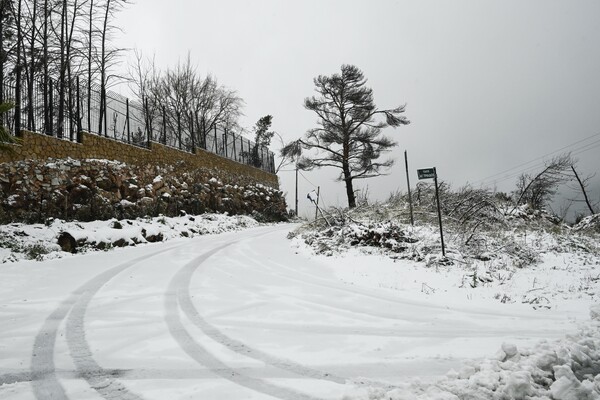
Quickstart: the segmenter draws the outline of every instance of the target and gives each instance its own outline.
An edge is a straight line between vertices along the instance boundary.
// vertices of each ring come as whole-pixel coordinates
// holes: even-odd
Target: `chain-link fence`
[[[150,111],[141,104],[111,91],[104,91],[104,96],[100,87],[82,82],[76,78],[71,80],[72,84],[61,86],[51,79],[35,79],[32,83],[28,78],[19,86],[15,80],[5,80],[0,91],[0,101],[14,102],[15,106],[10,112],[0,116],[0,124],[8,128],[13,134],[23,129],[71,141],[80,141],[78,133],[83,131],[142,147],[149,147],[149,142],[156,142],[188,152],[194,152],[197,147],[232,160],[260,168],[271,173],[275,173],[274,154],[263,146],[259,146],[230,129],[216,124],[209,126],[192,114],[184,115],[168,112],[163,107]],[[20,104],[17,104],[17,85],[21,93]]]

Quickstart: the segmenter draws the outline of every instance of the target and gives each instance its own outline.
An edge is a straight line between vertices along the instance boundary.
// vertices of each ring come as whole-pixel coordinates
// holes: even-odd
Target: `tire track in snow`
[[[91,280],[75,291],[69,302],[70,306],[59,321],[55,329],[52,347],[54,347],[56,332],[61,321],[68,315],[66,331],[67,343],[76,368],[78,376],[83,377],[91,387],[106,399],[143,400],[143,398],[131,392],[117,379],[112,371],[102,368],[94,359],[90,348],[85,337],[85,329],[84,325],[85,315],[90,302],[95,295],[106,283],[125,270],[141,262],[156,256],[190,244],[183,243],[137,258],[106,271]],[[60,395],[65,397],[64,390],[58,382],[54,371],[51,382],[53,389],[59,389],[56,385],[60,386]],[[48,397],[38,397],[38,399],[45,399]],[[52,368],[54,370],[53,361]],[[64,397],[56,397],[62,399]]]
[[[242,342],[228,336],[203,318],[193,304],[190,292],[190,284],[193,275],[203,262],[219,251],[240,241],[230,243],[203,255],[192,261],[182,268],[174,277],[170,286],[171,290],[167,297],[176,297],[175,301],[189,320],[202,330],[205,335],[236,353],[263,362],[268,365],[302,376],[313,379],[324,380],[343,385],[349,382],[361,385],[370,385],[390,389],[395,387],[389,384],[363,379],[359,382],[354,382],[350,379],[325,372],[285,359],[274,356],[249,346]],[[213,366],[219,371],[226,371],[227,366],[209,354],[213,361],[217,361]],[[176,333],[184,329],[179,320]],[[202,356],[206,355],[207,351],[202,349]],[[168,304],[170,308],[174,304]],[[200,349],[196,348],[192,353]],[[229,375],[224,377],[229,379]],[[198,359],[192,355],[193,358]]]
[[[58,380],[54,362],[54,352],[57,334],[59,326],[69,313],[87,293],[95,293],[105,284],[121,272],[139,263],[183,245],[174,246],[139,257],[107,270],[88,281],[77,289],[48,316],[35,338],[33,348],[31,362],[31,371],[32,387],[35,397],[39,400],[53,399],[62,400],[68,400],[65,390]],[[83,334],[74,335],[67,326],[67,337],[70,336],[69,347],[77,366],[78,373],[89,382],[99,383],[96,388],[90,383],[95,390],[102,389],[108,396],[120,398],[128,391],[114,391],[110,384],[100,388],[99,379],[104,379],[104,383],[116,381],[109,371],[104,370],[98,366],[97,370],[93,372],[94,378],[92,379],[86,375],[84,367],[90,363],[95,363],[89,350]],[[85,308],[79,308],[78,313],[85,312]],[[140,399],[138,396],[131,399]],[[87,352],[83,351],[87,348]]]
[[[334,282],[312,274],[295,269],[285,264],[276,263],[268,259],[261,259],[260,263],[256,261],[252,261],[254,258],[245,253],[244,259],[265,270],[267,274],[275,275],[288,280],[321,287],[394,304],[398,306],[409,307],[413,307],[424,310],[438,311],[445,313],[449,312],[473,315],[491,316],[489,310],[481,309],[474,307],[463,309],[448,306],[440,304],[432,304],[422,300],[414,300],[399,296],[394,296],[349,284]],[[540,320],[562,320],[560,316],[546,315],[524,314],[516,312],[504,312],[496,310],[493,315],[496,318],[512,318],[517,317]],[[257,249],[250,249],[250,251],[256,253]],[[415,318],[412,314],[411,321]],[[281,272],[286,270],[288,274]],[[424,317],[423,322],[428,320]]]
[[[192,276],[196,270],[200,267],[200,263],[182,268],[181,275],[176,277],[178,281],[177,299],[182,310],[186,316],[208,336],[215,341],[224,345],[235,352],[263,362],[281,369],[287,370],[299,375],[315,379],[319,379],[331,381],[340,384],[345,384],[347,379],[314,369],[291,361],[276,357],[249,346],[241,342],[226,335],[215,326],[207,322],[200,314],[193,304],[190,292],[190,285]]]
[[[184,311],[190,312],[191,299],[188,304],[185,299],[187,293],[189,299],[189,281],[195,270],[211,256],[236,242],[232,242],[209,251],[191,261],[178,271],[170,283],[166,295],[165,302],[166,320],[170,333],[184,351],[192,358],[209,369],[217,375],[239,385],[267,395],[286,400],[317,400],[317,398],[246,375],[228,366],[209,352],[193,338],[185,328],[179,316],[179,306]],[[233,340],[224,335],[222,337],[217,335],[212,331],[211,339],[223,344],[235,352],[253,358],[259,359],[257,352],[247,352],[250,348],[242,344],[242,347],[236,347]],[[282,367],[286,366],[281,360],[277,360]],[[287,369],[292,368],[293,364],[287,364]],[[224,340],[224,344],[218,339]]]

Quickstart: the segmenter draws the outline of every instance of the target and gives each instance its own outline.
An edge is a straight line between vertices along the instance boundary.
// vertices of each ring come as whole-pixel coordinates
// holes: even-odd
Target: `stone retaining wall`
[[[269,221],[281,221],[287,218],[285,200],[282,191],[249,178],[215,169],[201,168],[190,169],[182,162],[167,166],[153,165],[140,166],[102,159],[64,159],[28,160],[0,163],[0,223],[17,222],[44,222],[51,218],[83,221],[116,219],[133,219],[138,217],[163,215],[174,216],[182,213],[195,214],[214,212],[251,215],[260,220]],[[69,147],[75,144],[66,143]]]
[[[278,183],[277,176],[257,168],[240,163],[214,154],[198,148],[195,154],[186,152],[160,144],[152,142],[149,149],[139,147],[96,135],[82,132],[80,143],[73,142],[31,132],[22,131],[20,137],[22,141],[20,145],[13,145],[14,152],[0,152],[0,163],[11,162],[23,160],[44,160],[48,158],[59,159],[69,158],[76,159],[104,159],[124,162],[129,165],[144,166],[173,166],[189,171],[197,169],[210,169],[220,171],[228,175],[233,175],[244,181],[246,177],[249,183],[259,183],[277,189]]]

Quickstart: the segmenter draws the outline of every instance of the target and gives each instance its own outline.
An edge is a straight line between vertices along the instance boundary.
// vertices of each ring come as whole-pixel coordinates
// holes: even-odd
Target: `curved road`
[[[560,336],[572,326],[568,320],[548,312],[511,312],[507,305],[492,311],[471,306],[459,308],[413,299],[403,293],[350,286],[333,277],[333,273],[316,261],[295,253],[285,238],[290,226],[284,225],[189,239],[39,263],[29,262],[0,267],[0,398],[22,399],[238,399],[337,399],[363,385],[390,388],[409,377],[433,378],[459,366],[465,359],[493,354],[503,341],[523,342]]]

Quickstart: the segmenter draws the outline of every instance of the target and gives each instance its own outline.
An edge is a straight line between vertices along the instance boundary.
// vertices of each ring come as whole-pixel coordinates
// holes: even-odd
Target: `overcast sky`
[[[373,199],[382,199],[395,189],[406,190],[403,151],[408,150],[412,184],[417,183],[415,169],[436,166],[440,177],[458,188],[468,182],[480,184],[483,179],[512,168],[517,172],[544,162],[540,157],[564,147],[584,151],[576,155],[582,175],[600,171],[600,146],[600,124],[600,0],[557,1],[490,1],[294,0],[225,0],[203,1],[179,0],[139,0],[121,13],[116,23],[124,29],[118,40],[120,46],[141,49],[146,56],[154,56],[158,67],[173,66],[189,52],[200,73],[213,73],[222,84],[237,90],[246,103],[242,124],[250,128],[260,117],[270,113],[274,117],[273,128],[287,140],[295,140],[316,124],[316,116],[303,108],[303,100],[314,93],[313,77],[339,72],[341,64],[354,64],[364,71],[378,107],[389,108],[406,103],[411,125],[385,131],[400,144],[390,155],[398,160],[389,175],[359,182],[358,189],[367,185]],[[305,173],[300,182],[300,208],[309,209],[305,194],[320,184],[325,205],[346,205],[343,183],[333,181],[338,170],[327,169]],[[517,179],[505,172],[483,182],[504,191],[512,190]],[[288,205],[293,208],[294,172],[280,172],[281,188],[289,193]],[[593,200],[600,201],[600,177],[595,177]],[[521,165],[537,158],[537,163]]]

